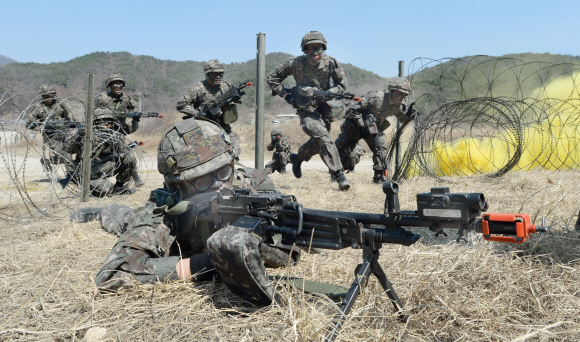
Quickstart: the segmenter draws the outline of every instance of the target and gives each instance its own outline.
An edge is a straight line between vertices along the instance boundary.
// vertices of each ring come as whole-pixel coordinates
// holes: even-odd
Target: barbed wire
[[[65,153],[60,147],[67,142],[77,139],[84,131],[84,103],[76,97],[58,98],[59,102],[66,106],[72,121],[78,123],[78,128],[69,128],[63,127],[51,135],[51,139],[59,142],[59,148],[55,148],[54,144],[48,136],[44,123],[31,130],[26,123],[27,115],[42,99],[38,96],[23,109],[16,104],[15,97],[31,95],[27,93],[20,93],[14,96],[4,93],[0,98],[0,171],[2,175],[0,183],[0,220],[19,220],[29,218],[50,218],[68,215],[68,211],[77,209],[80,204],[81,189],[78,184],[81,165],[81,153]],[[106,195],[111,195],[111,189],[115,183],[114,177],[130,162],[136,172],[129,176],[125,186],[133,186],[135,174],[145,181],[149,166],[146,161],[143,150],[126,136],[113,130],[94,129],[92,155],[97,155],[99,150],[107,144],[108,152],[115,156],[109,159],[99,174],[91,176],[91,184],[100,182],[106,184]],[[91,197],[100,198],[104,196],[97,187],[91,186]],[[64,188],[60,183],[70,175],[75,175]],[[16,115],[9,114],[16,111]],[[124,194],[115,196],[128,196]]]
[[[580,74],[580,65],[571,63],[528,62],[515,58],[480,56],[467,58],[448,58],[437,60],[425,58],[417,58],[409,65],[411,85],[414,91],[411,97],[425,113],[412,124],[404,126],[398,134],[405,148],[400,169],[392,177],[397,179],[420,175],[441,179],[445,176],[487,175],[491,177],[498,177],[510,171],[529,170],[540,168],[554,170],[580,170],[580,99],[577,78]],[[389,146],[390,159],[394,154],[396,138]]]

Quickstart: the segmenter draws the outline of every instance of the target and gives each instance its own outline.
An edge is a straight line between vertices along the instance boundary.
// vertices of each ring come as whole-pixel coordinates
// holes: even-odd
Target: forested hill
[[[203,72],[203,66],[205,62],[160,60],[150,56],[133,55],[127,52],[96,52],[64,62],[46,64],[30,63],[16,63],[0,67],[0,94],[6,91],[15,94],[36,91],[41,84],[50,83],[56,86],[59,96],[82,95],[85,91],[88,70],[96,72],[95,82],[96,92],[105,90],[104,82],[108,74],[114,72],[120,73],[125,77],[127,91],[135,97],[140,90],[143,96],[143,110],[167,111],[173,110],[178,99],[193,84],[205,78]],[[387,80],[373,73],[348,64],[343,64],[349,83],[349,90],[359,95],[372,89],[383,88]],[[256,80],[256,58],[243,63],[226,64],[225,79],[234,84]],[[285,53],[271,53],[266,55],[266,72],[270,73],[278,65],[293,56]],[[248,88],[249,97],[244,99],[244,106],[253,106],[255,102],[255,88]],[[267,107],[271,105],[272,97],[266,95]],[[29,96],[20,96],[19,101],[29,100]]]
[[[12,63],[17,63],[16,61],[8,57],[1,55],[0,56],[0,66]]]

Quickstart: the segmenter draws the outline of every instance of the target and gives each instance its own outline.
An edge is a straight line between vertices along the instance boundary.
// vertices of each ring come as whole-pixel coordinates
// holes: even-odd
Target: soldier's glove
[[[296,102],[296,98],[295,96],[291,94],[287,94],[284,98],[286,101],[288,103],[294,107],[296,108],[297,106]]]
[[[132,118],[132,121],[135,122],[139,122],[141,118],[140,116],[136,116]]]
[[[420,115],[420,112],[415,109],[416,102],[412,102],[414,103],[411,103],[407,110],[405,114],[407,123],[408,122],[411,121],[415,119],[417,115]]]
[[[232,97],[232,102],[236,102],[236,103],[241,101],[241,96],[237,94],[233,96]]]

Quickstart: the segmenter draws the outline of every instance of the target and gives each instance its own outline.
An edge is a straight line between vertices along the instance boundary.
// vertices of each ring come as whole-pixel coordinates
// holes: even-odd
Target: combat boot
[[[143,186],[144,185],[144,181],[141,179],[137,173],[136,171],[132,176],[134,182],[134,186],[137,187]]]
[[[578,231],[580,231],[580,212],[578,215],[578,219],[575,225],[575,229]]]
[[[80,209],[73,212],[70,216],[70,220],[73,221],[81,222],[82,223],[90,221],[97,219],[102,209],[103,208],[97,207],[88,207],[86,208]]]
[[[286,166],[282,166],[284,167],[281,167],[280,172],[281,174],[285,174],[287,173],[286,168]]]
[[[386,179],[383,174],[383,171],[381,170],[375,170],[374,172],[374,176],[372,182],[375,184],[383,184],[384,181],[386,181]]]
[[[344,191],[345,191],[349,190],[350,186],[350,184],[343,172],[344,171],[337,171],[334,175],[334,179],[338,182],[339,188],[339,190]]]
[[[292,153],[290,156],[290,161],[292,164],[292,171],[296,178],[301,178],[302,174],[301,169],[301,165],[303,161],[299,156],[299,155]]]
[[[131,189],[126,186],[117,184],[115,184],[115,185],[112,192],[113,195],[132,194],[136,192],[135,189]]]

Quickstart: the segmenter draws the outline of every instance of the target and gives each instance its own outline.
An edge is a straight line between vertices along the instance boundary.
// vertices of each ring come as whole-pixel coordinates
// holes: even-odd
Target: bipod
[[[404,306],[387,277],[379,262],[380,250],[382,243],[375,241],[375,232],[371,229],[365,229],[363,234],[365,241],[363,248],[363,259],[362,263],[358,265],[355,271],[355,278],[350,288],[342,302],[340,308],[342,312],[335,316],[324,341],[331,342],[335,340],[345,320],[361,291],[368,283],[370,275],[374,274],[390,299],[395,309],[399,314],[399,320],[405,323],[409,321],[410,316],[404,313]]]

